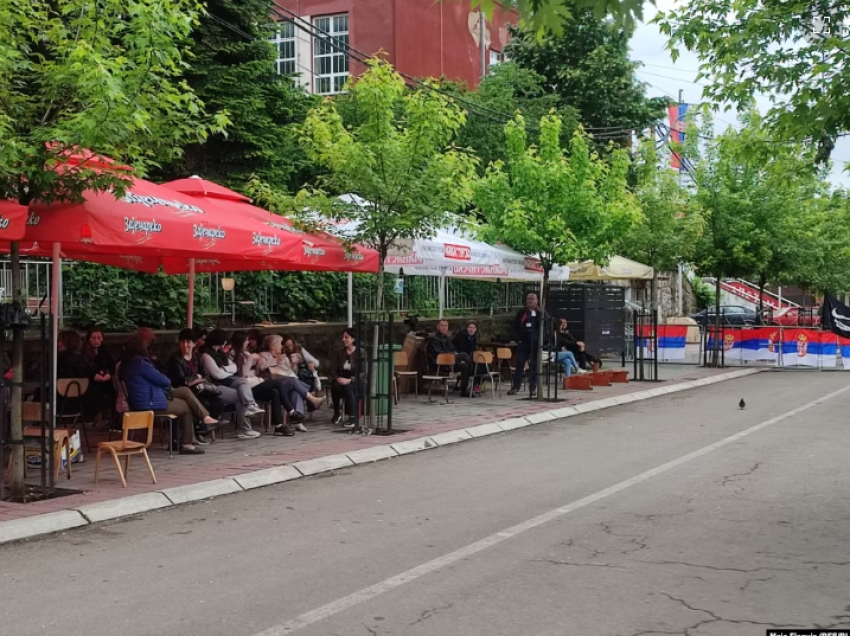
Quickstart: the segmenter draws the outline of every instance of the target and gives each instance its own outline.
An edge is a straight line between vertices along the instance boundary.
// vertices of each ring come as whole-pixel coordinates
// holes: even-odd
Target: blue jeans
[[[579,367],[574,355],[571,351],[562,351],[556,353],[556,359],[557,363],[562,364],[564,368],[564,373],[566,377],[570,377],[572,372],[573,368],[578,369]]]

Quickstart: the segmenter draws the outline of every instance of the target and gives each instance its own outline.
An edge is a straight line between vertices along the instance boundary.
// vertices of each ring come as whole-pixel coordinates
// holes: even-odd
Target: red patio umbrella
[[[348,249],[331,235],[322,232],[308,234],[297,229],[291,220],[253,205],[250,198],[213,182],[197,177],[192,177],[164,183],[163,187],[189,196],[201,206],[217,206],[233,215],[259,222],[272,229],[289,233],[301,238],[302,248],[297,261],[274,268],[280,270],[356,272],[363,273],[377,273],[379,264],[378,252],[358,244]],[[240,269],[227,258],[195,262],[199,271],[230,271]],[[175,273],[181,271],[181,262],[165,262],[166,272]]]
[[[0,200],[0,241],[19,241],[24,237],[27,219],[27,207],[11,201]]]

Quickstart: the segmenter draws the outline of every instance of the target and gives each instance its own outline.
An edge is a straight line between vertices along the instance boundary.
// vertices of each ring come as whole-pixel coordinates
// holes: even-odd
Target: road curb
[[[624,395],[504,420],[389,444],[380,445],[251,472],[236,476],[167,489],[0,523],[0,544],[39,536],[170,507],[302,478],[467,441],[501,434],[526,427],[687,390],[760,373],[764,369],[748,368],[686,382],[629,393]]]

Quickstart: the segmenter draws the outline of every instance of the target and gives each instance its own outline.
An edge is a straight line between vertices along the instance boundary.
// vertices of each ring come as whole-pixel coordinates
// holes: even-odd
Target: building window
[[[488,68],[491,68],[501,63],[503,59],[502,55],[498,52],[494,50],[490,49],[489,54],[489,63]]]
[[[349,58],[347,49],[349,40],[348,14],[320,17],[314,19],[314,26],[317,32],[314,38],[314,93],[322,95],[329,95],[341,93],[349,75]]]
[[[278,74],[287,75],[295,74],[296,70],[295,37],[295,26],[293,22],[289,21],[279,23],[279,29],[273,38],[272,42],[276,50],[276,70]]]

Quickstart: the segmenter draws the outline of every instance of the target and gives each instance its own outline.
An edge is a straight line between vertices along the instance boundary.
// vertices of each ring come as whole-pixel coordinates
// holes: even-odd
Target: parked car
[[[774,310],[769,319],[769,323],[773,325],[787,327],[815,327],[819,325],[821,321],[820,308],[816,307],[801,308],[795,307],[791,307],[780,310]]]
[[[729,305],[723,305],[720,307],[721,315],[721,324],[727,325],[744,326],[760,324],[756,310],[743,306]],[[714,325],[716,321],[716,307],[711,307],[689,316],[700,324]]]

